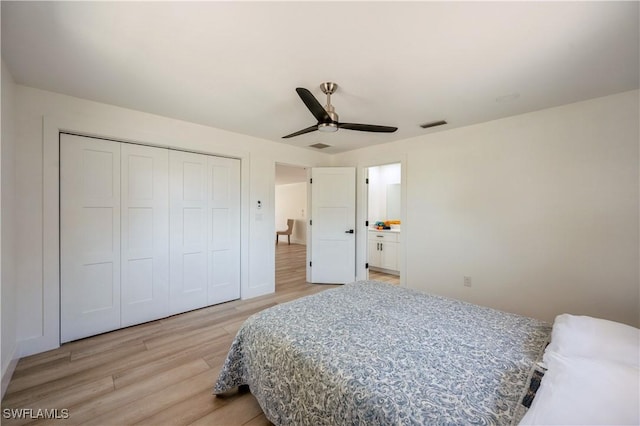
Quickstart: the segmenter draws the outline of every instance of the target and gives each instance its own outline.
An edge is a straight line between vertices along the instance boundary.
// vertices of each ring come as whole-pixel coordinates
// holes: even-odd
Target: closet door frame
[[[89,138],[107,143],[119,144],[122,148],[123,152],[120,159],[120,165],[122,168],[122,201],[121,212],[122,228],[121,237],[122,257],[121,255],[123,270],[121,276],[123,285],[125,282],[126,268],[124,266],[127,249],[126,248],[125,240],[127,236],[126,227],[129,218],[126,212],[128,208],[133,207],[149,208],[154,206],[152,204],[132,206],[131,200],[127,200],[126,178],[124,176],[126,173],[126,168],[125,152],[130,150],[135,153],[138,149],[145,150],[149,149],[167,152],[167,164],[169,153],[174,152],[198,155],[205,158],[205,173],[208,182],[204,194],[207,199],[206,211],[207,215],[205,220],[206,224],[206,231],[203,236],[205,247],[204,253],[206,261],[205,270],[206,277],[204,286],[205,294],[203,298],[204,304],[198,307],[211,305],[241,298],[242,292],[242,282],[240,278],[242,275],[242,256],[241,243],[242,233],[240,227],[242,212],[240,202],[242,195],[240,191],[242,187],[241,184],[242,177],[241,172],[241,159],[221,156],[211,153],[194,153],[172,148],[157,147],[123,141],[119,141],[112,138],[103,138],[90,135],[79,135],[75,132],[73,133],[60,131],[58,137],[58,148],[61,144],[60,139],[64,135],[68,135]],[[213,202],[216,197],[209,197],[212,193],[211,180],[212,176],[212,163],[220,163],[218,161],[235,163],[233,168],[235,171],[232,176],[235,181],[231,187],[238,192],[231,197],[236,201],[236,205],[232,208],[232,214],[236,217],[230,222],[235,232],[230,232],[235,235],[235,243],[229,244],[227,240],[223,245],[224,250],[234,250],[237,254],[228,267],[236,267],[232,274],[226,274],[225,278],[232,278],[221,284],[228,284],[232,281],[236,287],[230,294],[227,290],[227,296],[223,296],[223,300],[217,300],[216,297],[212,297],[212,290],[216,287],[221,287],[219,281],[212,280],[212,274],[215,269],[209,264],[215,253],[213,241],[212,218],[216,208],[212,209]],[[119,327],[112,327],[109,329],[114,329],[136,324],[170,315],[169,304],[168,300],[164,307],[148,315],[143,313],[141,317],[137,319],[127,320],[122,310],[121,312],[121,323]],[[143,259],[150,259],[154,256],[160,262],[164,255],[155,250],[155,254],[151,255],[149,250],[144,254],[139,251],[136,253],[132,253],[134,260]],[[164,264],[168,270],[171,263],[168,253],[169,247],[164,262]],[[169,276],[167,273],[166,285],[167,300],[169,295]],[[56,300],[58,307],[58,315],[62,315],[62,307],[59,299]],[[61,187],[61,181],[56,181],[56,188],[59,196]],[[168,167],[165,171],[165,178],[169,179],[169,172]],[[168,238],[168,218],[169,214],[167,211],[167,240]],[[59,323],[56,332],[60,336],[60,326]],[[44,190],[43,195],[46,199],[48,191]],[[58,274],[58,288],[60,288],[60,277]],[[61,236],[61,230],[58,230],[58,240]],[[73,339],[66,338],[62,341],[68,341]],[[166,187],[168,193],[169,185],[168,181]],[[51,204],[51,200],[47,203],[45,200],[44,204]],[[122,299],[122,306],[124,309],[124,299]],[[217,244],[218,251],[222,248]],[[186,308],[180,312],[187,312]],[[49,240],[46,236],[43,241]],[[121,287],[122,294],[125,290]],[[85,336],[79,336],[74,338],[80,338]],[[59,151],[58,158],[61,158]],[[57,255],[60,256],[59,250]],[[51,348],[50,344],[47,348]],[[45,283],[45,288],[48,287]]]
[[[267,292],[256,292],[254,288],[249,286],[249,244],[250,212],[249,208],[251,196],[249,189],[251,153],[247,150],[229,145],[218,151],[219,146],[209,149],[203,138],[197,135],[192,144],[170,142],[160,133],[150,133],[142,129],[136,129],[135,124],[128,123],[122,124],[118,119],[100,120],[77,114],[68,115],[42,115],[42,164],[42,208],[45,213],[42,217],[42,234],[41,257],[36,264],[42,271],[42,279],[39,296],[42,301],[42,313],[35,312],[41,328],[21,341],[19,350],[22,357],[46,351],[60,347],[60,248],[59,209],[60,183],[59,179],[60,167],[60,134],[65,133],[139,144],[202,153],[208,155],[239,159],[241,164],[241,246],[240,250],[241,298],[258,296]],[[149,138],[157,140],[153,143],[149,142]]]

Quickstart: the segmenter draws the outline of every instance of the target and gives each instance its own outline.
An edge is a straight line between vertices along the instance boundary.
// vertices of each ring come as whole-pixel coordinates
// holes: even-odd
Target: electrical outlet
[[[467,287],[471,287],[472,285],[472,280],[470,276],[464,276],[464,286]]]

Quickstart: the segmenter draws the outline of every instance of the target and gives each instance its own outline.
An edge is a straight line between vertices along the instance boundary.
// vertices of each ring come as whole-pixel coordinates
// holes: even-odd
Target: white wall
[[[401,159],[404,187],[403,230],[406,286],[551,321],[558,313],[567,312],[601,317],[640,326],[639,291],[639,91],[632,91],[471,126],[433,133],[421,137],[349,152],[334,157],[334,164],[364,166]],[[472,288],[463,287],[464,275],[472,277]]]
[[[22,355],[43,351],[57,345],[58,310],[57,219],[58,164],[57,135],[59,129],[129,141],[180,148],[198,152],[241,158],[242,214],[242,240],[241,253],[242,297],[247,298],[273,292],[275,287],[274,254],[274,178],[276,162],[313,166],[326,165],[330,160],[329,155],[195,124],[61,95],[18,85],[16,89],[16,132],[17,140],[15,156],[16,194],[15,206],[17,239],[15,252],[17,287],[17,334]],[[257,200],[262,201],[263,209],[257,210]]]
[[[1,241],[0,256],[0,286],[2,338],[1,343],[2,377],[2,392],[3,396],[18,358],[16,334],[16,312],[15,307],[16,297],[15,290],[16,284],[14,270],[15,258],[14,253],[15,229],[15,219],[12,208],[15,204],[14,193],[15,180],[14,175],[15,140],[14,125],[14,95],[15,85],[11,75],[2,60],[1,79],[1,125],[0,168],[1,172],[0,183],[0,237]]]
[[[276,230],[287,230],[287,219],[294,219],[294,225],[293,232],[291,236],[291,242],[298,244],[306,244],[306,232],[307,186],[306,182],[278,185],[275,188],[275,208]],[[281,236],[279,240],[286,242],[286,236]]]

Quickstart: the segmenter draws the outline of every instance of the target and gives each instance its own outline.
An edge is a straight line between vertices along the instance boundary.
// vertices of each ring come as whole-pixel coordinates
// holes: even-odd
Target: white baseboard
[[[10,381],[17,365],[19,359],[16,355],[16,351],[15,349],[13,355],[12,353],[12,358],[4,372],[2,373],[1,392],[1,398],[3,398],[8,387]]]

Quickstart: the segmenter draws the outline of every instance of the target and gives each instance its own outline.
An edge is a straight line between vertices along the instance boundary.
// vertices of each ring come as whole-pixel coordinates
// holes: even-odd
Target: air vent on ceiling
[[[323,143],[317,143],[309,146],[318,149],[323,149],[331,146]]]
[[[443,120],[441,120],[439,121],[431,122],[423,124],[420,125],[420,127],[425,129],[428,128],[442,125],[447,124],[447,121]]]

